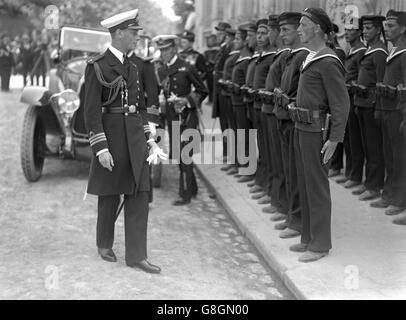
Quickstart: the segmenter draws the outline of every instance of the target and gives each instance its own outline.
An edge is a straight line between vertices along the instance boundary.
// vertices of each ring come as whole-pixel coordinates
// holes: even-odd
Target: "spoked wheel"
[[[39,180],[41,176],[44,164],[46,144],[45,138],[46,138],[44,126],[39,116],[38,107],[34,106],[29,106],[24,117],[23,128],[21,139],[20,156],[21,154],[21,164],[25,178],[30,182],[35,182]]]

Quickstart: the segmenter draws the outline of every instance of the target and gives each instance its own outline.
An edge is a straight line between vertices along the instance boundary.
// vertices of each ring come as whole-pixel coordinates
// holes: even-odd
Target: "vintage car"
[[[92,155],[84,122],[83,105],[84,89],[83,91],[84,73],[88,59],[92,56],[104,52],[111,41],[111,37],[109,33],[101,30],[71,26],[65,26],[60,29],[57,53],[51,54],[53,65],[49,73],[49,83],[48,87],[30,86],[24,87],[20,101],[28,105],[24,119],[21,140],[21,162],[24,175],[29,182],[34,182],[39,180],[41,176],[45,159],[50,157],[66,159],[90,161]],[[143,37],[135,51],[137,55],[147,56],[149,47],[148,37]]]

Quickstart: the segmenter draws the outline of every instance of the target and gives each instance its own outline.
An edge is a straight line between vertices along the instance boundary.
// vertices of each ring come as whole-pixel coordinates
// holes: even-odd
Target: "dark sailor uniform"
[[[289,103],[294,102],[296,98],[300,74],[300,69],[309,52],[307,48],[298,48],[291,50],[286,59],[286,65],[281,78],[280,88],[275,89],[277,103],[275,105],[275,113],[278,120],[279,135],[281,140],[282,156],[283,170],[285,174],[288,205],[288,210],[287,225],[289,229],[301,232],[301,212],[296,164],[296,159],[294,149],[294,124],[289,115],[288,108]]]
[[[321,152],[326,139],[336,142],[343,141],[350,103],[344,77],[345,69],[338,57],[331,48],[325,48],[314,55],[310,61],[302,67],[297,93],[296,106],[289,109],[292,117],[295,122],[295,149],[298,156],[297,168],[302,220],[302,231],[301,242],[308,246],[307,250],[314,252],[327,252],[332,248],[331,237],[331,199],[328,175],[328,166],[323,164],[323,156]],[[328,137],[325,136],[325,121],[327,112],[331,114],[331,123]]]
[[[385,173],[381,124],[381,120],[376,118],[376,110],[380,110],[378,105],[380,102],[376,97],[376,84],[382,81],[384,76],[387,56],[387,50],[385,44],[379,41],[365,51],[363,56],[360,61],[360,67],[357,82],[355,86],[355,91],[354,104],[358,115],[366,158],[366,175],[365,186],[367,190],[378,192],[382,189],[384,181]]]
[[[345,64],[347,72],[346,75],[346,83],[350,98],[351,103],[346,133],[348,139],[346,147],[346,138],[345,136],[344,143],[345,150],[351,149],[349,153],[352,156],[349,158],[347,153],[346,164],[346,176],[349,180],[361,183],[362,181],[365,155],[363,145],[359,121],[354,109],[354,88],[352,84],[357,81],[361,58],[362,58],[367,48],[362,43],[355,47],[351,48],[346,59]]]
[[[286,66],[286,59],[291,49],[286,48],[280,50],[275,54],[274,59],[270,67],[265,84],[265,90],[268,96],[264,96],[262,108],[262,113],[266,119],[265,132],[268,156],[271,162],[272,171],[269,177],[271,180],[270,185],[272,186],[271,193],[271,204],[278,209],[279,212],[284,213],[288,213],[288,208],[285,176],[283,168],[283,164],[281,148],[281,142],[278,129],[278,120],[275,114],[275,108],[274,89],[280,87],[281,80],[283,72]]]
[[[85,124],[89,134],[89,140],[93,154],[90,170],[87,192],[98,196],[97,247],[107,249],[112,249],[114,238],[114,226],[121,195],[125,196],[124,212],[125,216],[126,264],[132,265],[147,258],[147,246],[148,194],[150,189],[149,168],[146,159],[148,155],[147,140],[150,134],[146,113],[147,113],[144,96],[144,80],[153,74],[149,75],[145,73],[144,62],[138,58],[131,61],[124,59],[123,63],[108,49],[105,53],[89,60],[85,73],[85,99],[84,106]],[[98,160],[97,156],[104,151],[109,151],[113,157],[114,165],[112,172],[102,167]]]
[[[258,93],[258,91],[265,88],[265,84],[271,63],[272,64],[276,51],[262,51],[255,61],[255,68],[252,86],[252,88],[255,92],[254,97],[253,110],[252,114],[253,126],[257,131],[258,158],[256,176],[255,178],[256,184],[260,186],[271,196],[271,187],[272,180],[270,177],[270,172],[273,172],[271,162],[268,158],[267,146],[265,143],[268,138],[264,133],[265,118],[262,115],[262,100]]]
[[[386,171],[386,178],[384,188],[388,204],[399,207],[406,207],[406,194],[401,186],[405,183],[402,179],[402,172],[406,167],[402,152],[405,144],[405,140],[400,131],[400,126],[403,119],[401,106],[406,100],[406,96],[402,90],[398,90],[399,84],[402,88],[406,81],[406,46],[402,45],[393,49],[387,58],[386,63],[385,74],[382,83],[377,84],[378,95],[382,113],[382,122],[383,144],[384,156]]]

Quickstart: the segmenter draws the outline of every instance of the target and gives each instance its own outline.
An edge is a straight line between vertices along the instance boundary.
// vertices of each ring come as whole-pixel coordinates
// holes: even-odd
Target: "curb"
[[[270,233],[268,227],[263,224],[263,220],[257,215],[252,207],[247,203],[246,207],[240,209],[247,209],[247,214],[244,214],[243,210],[235,210],[233,207],[232,201],[226,199],[226,195],[217,189],[213,184],[206,171],[209,167],[212,168],[216,166],[196,165],[195,167],[200,177],[206,184],[211,192],[216,195],[216,197],[224,207],[238,227],[244,236],[248,238],[256,248],[270,267],[280,278],[291,293],[299,300],[307,300],[308,298],[302,290],[296,285],[294,280],[289,275],[287,272],[289,269],[283,262],[279,261],[278,257],[273,253],[267,235]]]

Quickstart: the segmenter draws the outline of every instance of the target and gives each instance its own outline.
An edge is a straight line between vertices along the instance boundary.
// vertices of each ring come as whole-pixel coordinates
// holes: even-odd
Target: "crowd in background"
[[[53,43],[50,36],[46,30],[32,30],[31,32],[27,31],[13,37],[3,33],[0,37],[0,65],[1,89],[4,93],[10,90],[10,81],[11,75],[19,74],[23,76],[23,83],[25,87],[28,84],[45,86],[46,74],[50,67],[49,56]]]

